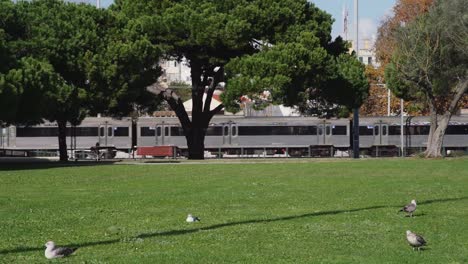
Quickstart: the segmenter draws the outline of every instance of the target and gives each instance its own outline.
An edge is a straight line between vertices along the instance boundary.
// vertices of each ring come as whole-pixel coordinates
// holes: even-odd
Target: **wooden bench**
[[[177,158],[177,155],[179,150],[177,146],[147,146],[143,147],[137,147],[137,155],[143,156],[162,157],[168,157]]]

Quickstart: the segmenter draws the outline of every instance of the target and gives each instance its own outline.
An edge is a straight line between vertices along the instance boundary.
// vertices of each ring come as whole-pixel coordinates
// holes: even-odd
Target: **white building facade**
[[[184,59],[180,61],[172,60],[164,60],[160,61],[159,66],[163,69],[167,83],[180,82],[190,85],[191,85],[191,79],[190,68],[186,59],[184,57]]]

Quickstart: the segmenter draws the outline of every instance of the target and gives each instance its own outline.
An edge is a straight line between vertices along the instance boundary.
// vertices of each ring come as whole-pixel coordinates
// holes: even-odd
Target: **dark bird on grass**
[[[191,222],[196,222],[200,221],[200,218],[197,217],[192,215],[193,214],[188,214],[187,219],[186,217],[186,222],[193,223]]]
[[[415,211],[417,206],[416,201],[417,200],[411,200],[410,204],[405,205],[399,212],[405,211],[403,212],[406,212],[411,218],[413,215],[414,211]]]
[[[417,248],[419,252],[419,249],[427,244],[427,243],[423,237],[417,234],[412,232],[409,230],[407,230],[406,233],[406,237],[409,244],[409,245],[413,247],[413,251],[416,247]]]
[[[56,247],[54,242],[53,241],[49,241],[44,245],[46,246],[45,255],[46,258],[49,259],[59,258],[66,257],[74,253],[78,248],[57,247]]]

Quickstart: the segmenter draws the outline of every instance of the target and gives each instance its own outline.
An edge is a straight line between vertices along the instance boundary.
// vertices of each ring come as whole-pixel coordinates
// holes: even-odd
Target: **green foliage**
[[[206,164],[110,165],[61,167],[60,164],[30,164],[2,165],[0,172],[0,201],[2,208],[0,215],[0,263],[48,263],[44,256],[44,243],[51,239],[61,246],[75,245],[80,249],[70,258],[49,262],[54,263],[214,263],[456,263],[466,263],[468,255],[466,244],[468,185],[468,160],[458,158],[438,160],[404,159],[378,159],[318,161],[294,160],[232,160],[227,164],[211,161]],[[405,230],[411,230],[424,236],[428,242],[428,250],[415,252],[407,245]],[[418,207],[412,219],[396,212],[412,199],[417,199]],[[190,213],[200,216],[201,222],[190,224],[185,222],[185,217]]]
[[[365,66],[357,60],[355,56],[347,54],[342,54],[337,57],[333,58],[333,63],[331,64],[335,73],[325,85],[322,89],[321,93],[328,101],[343,105],[349,108],[352,108],[361,106],[368,95],[369,85],[368,80],[365,74]]]
[[[143,109],[153,109],[157,102],[145,91],[146,86],[154,82],[160,74],[160,69],[155,65],[160,53],[158,48],[151,44],[145,36],[141,36],[127,26],[127,19],[105,9],[97,9],[90,5],[68,3],[56,0],[39,0],[30,2],[24,1],[13,4],[8,1],[2,1],[2,5],[6,5],[10,8],[1,10],[7,14],[5,22],[10,18],[21,17],[16,23],[21,30],[9,30],[13,33],[6,41],[14,58],[10,69],[26,65],[18,62],[25,57],[29,57],[48,65],[47,72],[57,81],[40,83],[43,79],[26,75],[35,73],[18,68],[16,72],[21,72],[26,81],[18,81],[8,84],[9,76],[2,77],[2,83],[8,87],[11,95],[11,86],[15,86],[20,102],[40,100],[38,113],[30,118],[37,121],[36,115],[51,121],[60,120],[77,124],[88,114],[126,115],[134,109],[137,103]],[[29,110],[23,109],[25,105],[18,105],[16,112],[16,122],[22,122],[28,118]],[[4,53],[2,47],[4,37],[0,27],[0,56]],[[38,90],[42,96],[38,97]],[[33,83],[29,79],[38,82]],[[35,92],[27,92],[31,89]]]
[[[18,63],[17,68],[11,69],[5,76],[5,85],[7,89],[16,95],[15,100],[8,96],[4,99],[10,116],[3,120],[11,123],[28,124],[40,123],[44,116],[50,117],[58,113],[64,109],[72,108],[67,99],[72,92],[63,79],[58,74],[54,72],[52,65],[45,61],[40,61],[31,57],[22,57]]]
[[[319,39],[310,33],[302,33],[295,42],[287,43],[280,43],[271,47],[264,47],[264,50],[255,54],[234,59],[226,66],[229,79],[227,91],[223,96],[223,100],[227,108],[233,110],[237,110],[238,106],[237,101],[241,96],[246,95],[253,98],[265,90],[271,91],[273,103],[283,103],[291,105],[298,101],[298,93],[308,88],[323,71],[323,67],[322,63],[327,56],[326,50],[321,47]]]
[[[324,106],[332,103],[342,105],[349,108],[360,106],[367,96],[369,85],[365,73],[365,66],[354,57],[344,52],[335,56],[327,53],[326,47],[321,47],[318,39],[310,33],[302,33],[294,43],[281,43],[256,54],[232,60],[226,67],[230,76],[228,89],[223,98],[227,107],[233,111],[238,110],[238,99],[243,95],[247,95],[251,98],[265,90],[272,92],[273,102],[277,104],[299,105],[302,111],[312,113],[310,101],[320,101],[316,106],[315,110],[321,109],[325,110]],[[336,52],[337,47],[330,48]]]
[[[169,84],[169,88],[172,89],[176,89],[174,90],[178,93],[177,94],[181,99],[181,100],[185,102],[191,98],[192,86],[183,82],[179,82],[175,81],[177,82],[172,82]]]
[[[187,0],[181,1],[134,1],[118,0],[112,8],[131,17],[136,28],[151,38],[153,42],[161,45],[168,57],[177,58],[186,57],[192,68],[198,68],[202,77],[213,76],[212,69],[217,66],[227,66],[227,88],[222,97],[225,107],[232,112],[238,110],[240,97],[246,95],[253,99],[266,89],[272,94],[271,102],[292,105],[300,103],[308,99],[306,90],[311,87],[320,87],[331,78],[333,69],[328,66],[334,57],[347,52],[348,43],[339,38],[332,42],[330,36],[331,26],[333,21],[330,16],[305,0],[260,0],[248,1],[244,0],[212,1]],[[352,95],[360,97],[357,101],[362,101],[363,94],[355,93]],[[191,76],[197,85],[200,76]]]
[[[10,84],[6,75],[17,63],[15,59],[14,45],[12,45],[12,41],[17,39],[23,36],[24,30],[22,20],[16,11],[12,2],[5,0],[1,0],[0,3],[0,123],[3,122],[9,123],[14,119],[16,115],[15,111],[17,107],[19,93],[18,89]]]
[[[446,0],[438,0],[427,14],[422,15],[412,22],[402,26],[398,30],[396,35],[397,45],[390,64],[386,69],[386,78],[389,88],[397,95],[407,99],[422,101],[430,100],[438,107],[437,112],[444,112],[448,102],[452,99],[458,83],[468,78],[468,53],[466,49],[468,45],[468,26],[467,7],[465,1],[461,0],[450,1]]]

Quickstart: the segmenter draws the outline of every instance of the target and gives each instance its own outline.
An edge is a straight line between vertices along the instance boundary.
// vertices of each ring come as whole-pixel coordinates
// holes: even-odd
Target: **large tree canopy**
[[[163,46],[166,57],[178,59],[186,57],[191,68],[193,105],[191,119],[188,115],[179,96],[166,87],[159,85],[150,88],[165,99],[178,116],[186,136],[189,150],[189,159],[203,159],[205,132],[212,117],[225,106],[230,109],[238,109],[240,96],[247,95],[254,97],[265,90],[270,90],[272,101],[290,105],[303,103],[318,96],[316,91],[329,91],[320,94],[327,98],[353,106],[360,104],[367,88],[366,83],[362,82],[363,68],[348,55],[344,55],[347,51],[347,46],[340,38],[332,43],[330,35],[332,22],[332,17],[305,0],[228,0],[224,1],[196,0],[149,0],[117,0],[112,9],[121,12],[131,18],[133,27],[143,35],[149,36],[154,43]],[[219,81],[226,81],[226,90],[223,96],[223,104],[214,109],[209,109],[214,90]],[[206,91],[207,99],[203,103],[203,96]],[[354,97],[341,98],[340,94]]]
[[[468,25],[467,6],[464,0],[437,0],[428,13],[420,16],[412,22],[400,25],[395,34],[396,40],[396,46],[390,62],[386,69],[386,79],[393,92],[399,96],[411,100],[422,101],[428,105],[431,117],[431,126],[426,153],[427,157],[436,157],[441,155],[441,148],[446,128],[451,117],[458,109],[461,97],[468,91],[468,38]]]
[[[14,35],[5,41],[12,54],[12,65],[2,79],[4,90],[17,100],[17,107],[10,110],[9,122],[24,123],[37,116],[59,124],[59,144],[61,160],[67,160],[66,145],[66,122],[76,125],[88,114],[104,113],[110,115],[125,115],[134,109],[135,104],[150,106],[154,104],[146,90],[146,86],[155,82],[160,73],[157,62],[160,51],[148,39],[129,28],[126,18],[104,9],[98,9],[90,5],[67,3],[57,0],[38,0],[33,2],[23,1],[13,4],[8,1],[1,2],[8,7],[7,18],[17,16],[21,19],[15,23],[24,31],[10,31]],[[35,115],[31,115],[29,105],[39,105]],[[30,104],[32,100],[39,103]]]
[[[385,20],[382,23],[378,29],[378,36],[375,44],[377,57],[382,65],[385,66],[390,60],[394,51],[395,47],[398,43],[395,34],[397,30],[402,23],[409,23],[419,16],[427,12],[435,0],[398,0],[393,8],[393,16],[389,17]]]

